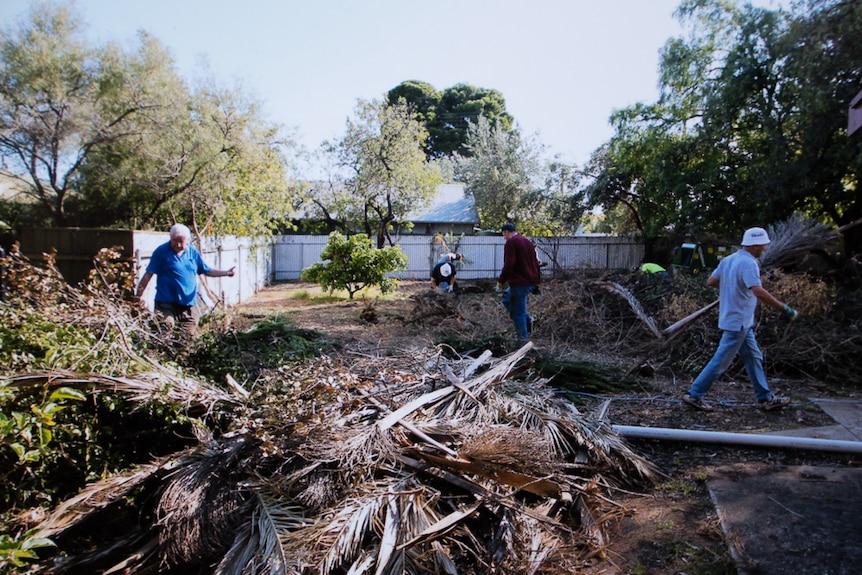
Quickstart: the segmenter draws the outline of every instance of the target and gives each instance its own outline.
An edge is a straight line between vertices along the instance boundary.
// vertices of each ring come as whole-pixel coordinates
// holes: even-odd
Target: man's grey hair
[[[170,238],[180,237],[184,237],[191,240],[191,234],[190,230],[186,225],[182,224],[174,224],[170,229]]]

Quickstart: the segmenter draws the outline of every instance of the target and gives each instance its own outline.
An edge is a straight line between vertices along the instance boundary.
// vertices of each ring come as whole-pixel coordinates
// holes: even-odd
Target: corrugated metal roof
[[[437,192],[430,207],[410,214],[404,219],[416,223],[433,223],[478,224],[479,220],[477,211],[473,199],[465,194],[465,184],[443,184],[437,187]]]

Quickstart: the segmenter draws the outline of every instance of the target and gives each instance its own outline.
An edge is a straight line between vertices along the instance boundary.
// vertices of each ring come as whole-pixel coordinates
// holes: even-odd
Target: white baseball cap
[[[770,239],[766,230],[760,227],[748,228],[744,233],[741,246],[745,247],[747,246],[766,245],[770,243]]]

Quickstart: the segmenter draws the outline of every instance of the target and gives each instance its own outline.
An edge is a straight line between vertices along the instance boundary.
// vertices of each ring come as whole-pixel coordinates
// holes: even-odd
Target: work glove
[[[786,304],[784,304],[783,309],[783,315],[787,318],[792,321],[797,319],[799,315],[797,311]]]
[[[499,282],[497,282],[495,288],[494,288],[496,293],[502,293],[505,289],[505,285]]]

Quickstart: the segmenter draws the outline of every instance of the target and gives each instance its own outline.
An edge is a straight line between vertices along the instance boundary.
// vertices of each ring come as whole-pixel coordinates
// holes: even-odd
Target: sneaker
[[[786,406],[790,404],[791,400],[787,397],[775,395],[770,399],[759,402],[759,407],[761,410],[768,411],[781,409]]]
[[[682,399],[683,402],[701,411],[710,412],[714,410],[714,407],[700,398],[696,398],[688,394],[685,394]]]

